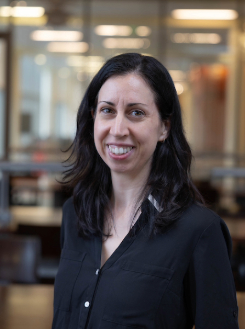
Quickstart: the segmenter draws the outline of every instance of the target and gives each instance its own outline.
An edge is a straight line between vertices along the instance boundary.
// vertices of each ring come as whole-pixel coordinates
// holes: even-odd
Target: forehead
[[[148,103],[154,102],[154,95],[150,87],[142,77],[134,73],[129,74],[120,76],[114,76],[108,79],[102,86],[99,92],[98,97],[98,101],[108,100],[110,99],[104,99],[105,97],[108,98],[108,97],[115,100],[121,98],[126,99],[130,101],[144,101]]]

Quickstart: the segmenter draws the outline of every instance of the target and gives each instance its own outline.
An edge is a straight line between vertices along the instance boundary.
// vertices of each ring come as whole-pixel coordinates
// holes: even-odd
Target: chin
[[[129,171],[125,168],[111,168],[111,172],[118,173],[126,173]]]
[[[125,166],[121,165],[119,166],[109,166],[109,167],[111,171],[111,172],[118,173],[127,173],[131,172],[131,170]]]

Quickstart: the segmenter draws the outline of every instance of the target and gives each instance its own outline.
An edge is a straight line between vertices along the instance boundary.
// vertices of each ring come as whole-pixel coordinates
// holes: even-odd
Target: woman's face
[[[159,112],[155,103],[153,93],[148,85],[139,75],[134,73],[123,76],[117,76],[109,78],[102,86],[99,93],[94,125],[94,138],[96,148],[101,157],[111,170],[112,173],[121,173],[128,174],[132,177],[145,173],[146,178],[149,173],[153,154],[158,141],[163,141],[167,136],[167,128],[160,119]]]

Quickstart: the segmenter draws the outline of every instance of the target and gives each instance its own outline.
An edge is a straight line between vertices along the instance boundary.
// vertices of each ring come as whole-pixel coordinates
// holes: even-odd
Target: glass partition
[[[28,0],[19,2],[0,0],[0,7],[5,5],[29,7],[38,6],[43,8],[44,14],[39,17],[5,17],[0,11],[0,31],[5,31],[9,26],[12,30],[11,87],[10,129],[6,132],[6,83],[5,79],[6,59],[6,46],[4,40],[0,40],[0,158],[3,157],[6,140],[9,133],[9,160],[37,162],[59,162],[66,157],[60,150],[65,149],[70,145],[75,134],[77,110],[89,82],[106,60],[115,55],[126,52],[137,52],[154,56],[166,66],[173,78],[182,108],[185,131],[195,156],[192,169],[193,177],[197,180],[209,180],[212,167],[244,165],[244,112],[244,85],[245,77],[244,64],[245,26],[243,22],[245,7],[242,3],[237,7],[234,1],[222,2],[218,1],[204,2],[202,8],[217,9],[219,14],[226,8],[230,14],[237,14],[231,19],[206,17],[198,19],[178,17],[174,14],[177,9],[198,9],[197,2],[141,0],[124,1],[102,0],[87,1],[75,0],[70,1]]]

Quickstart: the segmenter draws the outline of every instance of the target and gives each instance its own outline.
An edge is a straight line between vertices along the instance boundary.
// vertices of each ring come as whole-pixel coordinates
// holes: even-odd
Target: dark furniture
[[[29,237],[19,236],[8,234],[2,234],[0,237],[0,283],[38,283],[37,271],[38,265],[40,259],[41,251],[41,243],[39,238],[35,237]]]

